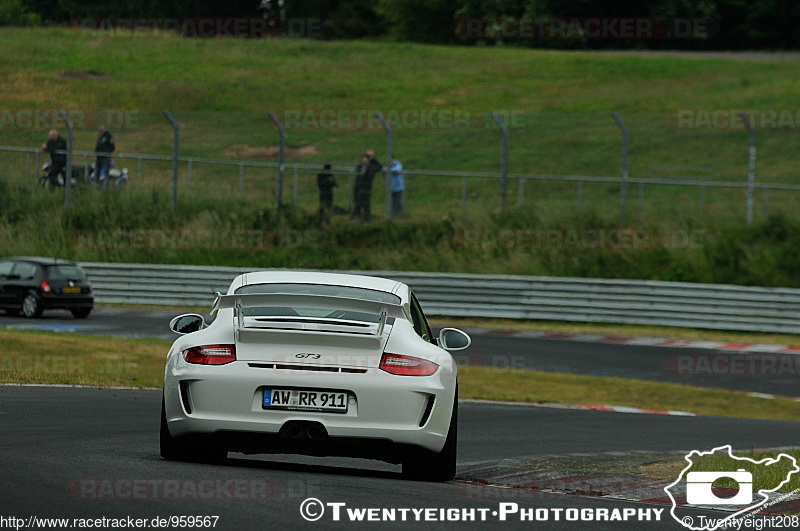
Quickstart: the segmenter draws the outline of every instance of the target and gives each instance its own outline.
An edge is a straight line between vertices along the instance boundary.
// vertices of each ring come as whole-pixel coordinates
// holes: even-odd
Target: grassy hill
[[[484,115],[493,110],[515,117],[510,129],[510,172],[604,176],[619,176],[620,134],[609,113],[620,112],[631,129],[630,176],[646,177],[653,166],[713,166],[713,181],[744,181],[747,168],[747,133],[739,128],[706,126],[698,117],[716,112],[729,117],[739,109],[790,114],[792,123],[758,130],[758,182],[799,183],[797,168],[800,143],[800,96],[797,90],[797,60],[747,55],[747,59],[617,53],[553,52],[492,47],[443,47],[393,43],[119,37],[62,29],[1,29],[0,35],[0,145],[35,147],[43,141],[50,123],[26,124],[20,111],[47,113],[58,108],[79,111],[85,119],[76,132],[76,148],[92,149],[98,118],[106,117],[121,152],[170,154],[172,134],[160,111],[169,108],[181,124],[181,155],[269,161],[278,136],[266,113],[272,109],[284,118],[305,117],[287,130],[290,161],[355,165],[360,152],[373,147],[383,159],[385,136],[380,128],[355,126],[352,117],[376,110],[388,113],[427,113],[434,116],[434,127],[396,126],[393,148],[407,169],[474,171],[499,171],[500,134]],[[279,215],[274,211],[274,172],[247,171],[245,195],[237,194],[238,168],[195,167],[191,192],[182,169],[180,212],[168,213],[169,165],[148,162],[140,184],[133,169],[130,188],[121,196],[79,189],[71,213],[61,213],[59,195],[31,189],[32,157],[0,153],[0,176],[7,200],[0,210],[0,245],[4,253],[56,254],[82,259],[334,267],[362,267],[655,278],[797,285],[791,248],[800,229],[796,192],[770,193],[767,203],[757,196],[755,228],[744,228],[744,192],[708,190],[701,213],[697,189],[646,186],[642,215],[638,214],[637,187],[630,189],[629,217],[623,226],[618,219],[618,186],[585,183],[581,209],[576,208],[576,184],[527,183],[522,207],[516,207],[517,182],[510,187],[510,211],[500,215],[496,181],[470,180],[467,211],[461,212],[461,179],[426,176],[409,177],[409,216],[389,225],[379,220],[364,228],[336,217],[328,231],[318,231],[313,173],[301,172],[298,208]],[[274,229],[278,231],[270,250],[138,249],[76,248],[74,230],[118,229]],[[497,229],[612,230],[622,226],[654,235],[646,250],[529,245],[504,246],[491,239]],[[700,231],[699,245],[664,245],[660,236],[678,231]],[[472,249],[463,246],[463,230],[488,230],[490,237]],[[452,126],[445,120],[456,113],[470,118],[465,126]],[[373,210],[380,215],[383,187],[376,185]],[[351,118],[318,123],[332,114]],[[778,218],[766,220],[765,207]],[[336,202],[347,203],[341,190]]]

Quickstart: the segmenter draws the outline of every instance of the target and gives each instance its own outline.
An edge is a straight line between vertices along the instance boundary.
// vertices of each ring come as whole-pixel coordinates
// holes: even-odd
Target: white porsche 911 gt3
[[[316,272],[255,272],[236,277],[225,295],[217,295],[209,325],[199,314],[178,315],[169,326],[180,335],[167,355],[161,419],[160,452],[165,459],[211,461],[224,458],[228,451],[247,453],[288,453],[321,456],[364,457],[402,464],[403,474],[416,479],[450,481],[455,475],[458,407],[457,366],[449,351],[469,347],[470,337],[458,330],[445,327],[435,339],[417,300],[407,284],[383,278]]]

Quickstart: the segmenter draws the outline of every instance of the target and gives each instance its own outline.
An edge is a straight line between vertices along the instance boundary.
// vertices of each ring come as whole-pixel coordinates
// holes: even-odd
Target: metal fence
[[[368,272],[355,273],[392,278],[411,285],[428,315],[453,317],[498,318],[675,326],[707,329],[789,333],[800,333],[800,290],[654,281],[644,281],[409,272]],[[82,263],[94,285],[97,302],[169,305],[195,305],[210,306],[217,291],[224,293],[235,276],[254,270],[248,268],[93,263]]]
[[[676,188],[695,191],[698,215],[703,216],[711,202],[708,198],[708,191],[741,192],[751,199],[747,203],[752,218],[753,192],[761,193],[760,213],[765,217],[770,210],[770,197],[777,197],[776,192],[800,193],[800,185],[784,183],[754,183],[712,180],[714,168],[700,167],[667,167],[651,167],[648,176],[640,178],[627,177],[623,182],[620,177],[589,175],[557,175],[508,172],[505,176],[516,196],[515,201],[507,201],[510,206],[521,207],[540,196],[554,197],[547,186],[559,186],[560,208],[582,208],[587,200],[587,186],[604,186],[603,197],[625,188],[620,208],[623,213],[629,210],[629,195],[635,200],[639,216],[644,216],[649,187]],[[277,196],[279,164],[275,162],[215,159],[183,156],[177,158],[180,168],[179,193],[262,195]],[[458,204],[462,212],[478,203],[484,210],[502,205],[501,193],[491,199],[491,190],[499,191],[504,178],[503,172],[472,172],[417,169],[405,169],[403,173],[408,183],[410,204],[414,204],[419,195],[436,194],[453,205]],[[173,158],[165,155],[114,153],[113,158],[121,168],[129,160],[128,186],[139,188],[166,188]],[[315,175],[322,169],[320,164],[288,162],[282,165],[290,203],[316,207],[318,202]],[[342,164],[334,164],[331,171],[340,178],[340,190],[336,193],[338,206],[352,210],[355,167]],[[44,153],[34,148],[0,146],[0,153],[15,153],[25,155],[24,172],[34,180],[42,163]],[[96,154],[89,151],[73,150],[73,166],[85,169],[92,163]],[[572,200],[566,200],[564,194],[571,186]],[[795,196],[784,198],[790,204],[797,200]],[[626,192],[629,186],[633,193]]]

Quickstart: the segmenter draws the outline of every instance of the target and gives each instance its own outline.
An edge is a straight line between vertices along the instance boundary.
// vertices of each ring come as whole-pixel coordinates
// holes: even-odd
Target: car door
[[[9,260],[0,261],[0,307],[7,307],[13,304],[12,296],[5,288],[8,278],[14,265],[14,262]]]
[[[5,286],[5,290],[8,294],[9,298],[9,305],[16,307],[21,307],[23,298],[33,289],[34,290],[38,287],[36,282],[37,278],[38,266],[30,262],[24,261],[17,261],[14,265],[7,279]]]

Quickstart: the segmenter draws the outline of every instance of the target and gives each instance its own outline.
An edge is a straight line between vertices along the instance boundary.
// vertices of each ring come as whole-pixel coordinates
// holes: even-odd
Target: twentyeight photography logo
[[[788,498],[796,498],[800,489],[790,492],[785,492],[793,475],[800,471],[795,458],[784,453],[758,460],[734,455],[730,444],[705,452],[694,450],[685,456],[688,465],[682,470],[677,480],[663,489],[671,500],[672,506],[670,512],[674,519],[688,529],[700,531],[712,531],[719,528],[738,527],[744,518],[753,518],[759,512]]]

